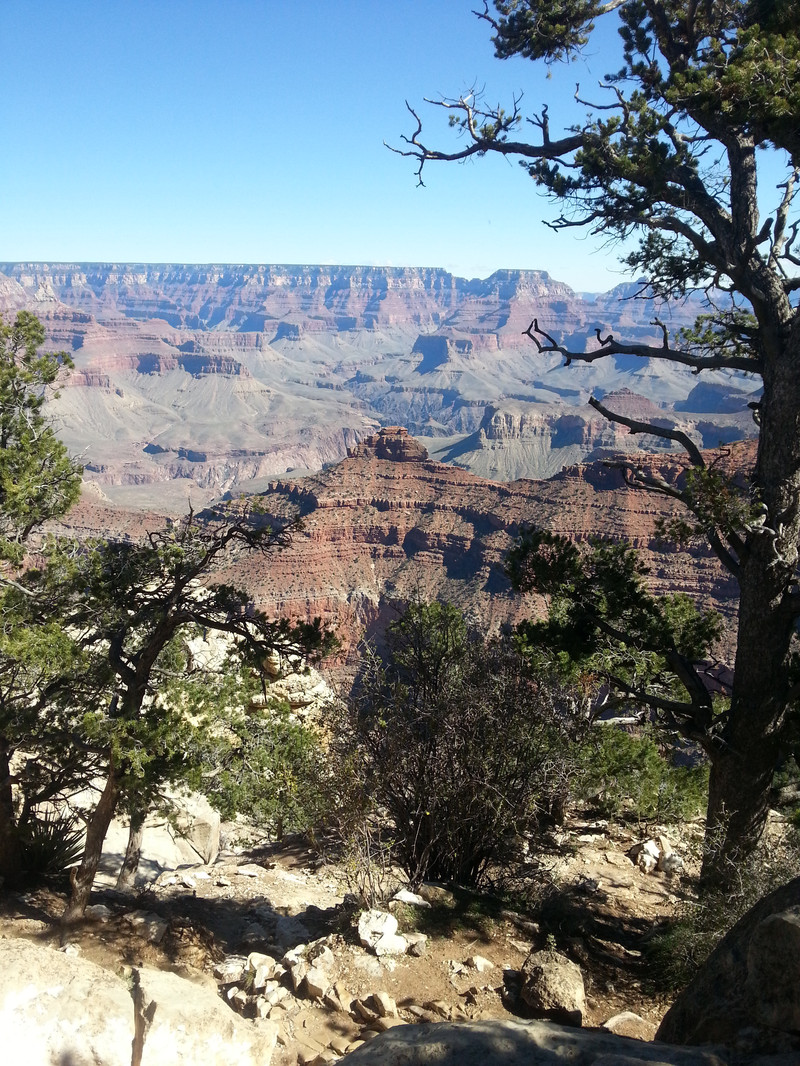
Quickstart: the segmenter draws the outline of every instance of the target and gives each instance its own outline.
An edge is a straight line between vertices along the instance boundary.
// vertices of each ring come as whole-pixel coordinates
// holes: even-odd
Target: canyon
[[[7,316],[24,307],[38,314],[47,331],[47,346],[68,351],[76,365],[49,411],[64,442],[84,463],[86,480],[107,503],[175,512],[202,505],[226,493],[263,491],[278,477],[298,478],[346,459],[349,450],[384,425],[403,425],[425,447],[431,460],[498,482],[548,478],[581,463],[641,447],[664,452],[663,440],[637,437],[603,419],[586,403],[592,395],[620,413],[681,429],[705,449],[756,435],[748,404],[758,396],[755,379],[716,372],[699,378],[672,364],[627,355],[566,367],[560,355],[539,353],[524,333],[534,316],[556,341],[579,350],[597,347],[596,330],[630,342],[660,342],[659,318],[673,337],[702,310],[698,301],[664,305],[637,297],[637,285],[622,285],[605,294],[579,294],[542,271],[500,270],[487,279],[462,279],[435,268],[304,266],[0,263],[0,311]]]
[[[539,524],[583,544],[594,535],[630,540],[651,570],[647,580],[656,593],[687,592],[704,608],[718,609],[727,625],[717,654],[728,662],[735,635],[736,585],[707,547],[666,545],[657,535],[657,521],[676,513],[674,500],[628,488],[618,470],[597,462],[569,467],[547,480],[489,481],[460,468],[430,459],[423,444],[401,427],[386,427],[351,448],[348,456],[328,469],[300,478],[273,479],[254,500],[268,521],[301,521],[288,547],[269,556],[242,555],[216,578],[247,588],[256,606],[273,616],[305,620],[320,617],[342,641],[337,665],[346,667],[361,638],[376,638],[411,598],[439,599],[457,604],[490,632],[541,610],[541,603],[515,595],[503,571],[503,558],[524,523]],[[62,525],[79,538],[95,535],[137,536],[164,525],[164,516],[111,506],[90,488]],[[679,481],[686,466],[680,455],[642,456],[643,468],[673,482]],[[754,459],[754,444],[745,441],[728,449],[728,464],[745,469]]]

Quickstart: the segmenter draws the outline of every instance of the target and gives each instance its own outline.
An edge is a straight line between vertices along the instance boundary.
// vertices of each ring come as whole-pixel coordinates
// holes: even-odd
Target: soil
[[[645,953],[652,930],[677,910],[685,891],[680,878],[640,871],[626,853],[643,836],[631,829],[577,819],[561,834],[537,873],[552,887],[540,901],[535,918],[497,898],[444,886],[427,888],[431,908],[394,904],[401,932],[415,929],[428,935],[424,955],[378,958],[360,946],[356,927],[359,908],[348,892],[343,868],[298,841],[224,851],[214,865],[186,867],[161,874],[145,891],[124,895],[108,888],[94,893],[91,902],[108,908],[109,914],[63,930],[58,920],[66,898],[66,885],[44,884],[22,894],[0,894],[0,937],[23,937],[66,949],[119,973],[140,965],[172,970],[196,982],[212,984],[228,999],[238,987],[238,1010],[252,1017],[256,1012],[256,996],[246,996],[247,985],[226,983],[213,973],[224,959],[259,950],[280,959],[287,948],[324,937],[336,960],[328,971],[345,1009],[290,993],[268,1014],[279,1030],[274,1066],[313,1061],[313,1054],[332,1047],[338,1054],[394,1021],[355,1019],[346,1011],[352,997],[367,1002],[375,992],[386,992],[397,1004],[399,1020],[411,1023],[447,1019],[495,1019],[530,1016],[519,997],[519,971],[531,950],[554,946],[581,966],[587,993],[585,1025],[598,1026],[625,1010],[640,1016],[615,1031],[651,1040],[669,1001],[654,990]],[[134,926],[126,917],[137,911],[159,919],[160,940],[152,925]],[[479,971],[469,961],[477,955],[493,964]],[[289,973],[282,983],[292,991]]]

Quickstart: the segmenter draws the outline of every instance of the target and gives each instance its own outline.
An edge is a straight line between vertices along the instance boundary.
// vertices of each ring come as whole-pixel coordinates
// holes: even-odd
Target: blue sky
[[[0,121],[4,160],[0,173],[0,258],[7,260],[179,262],[339,263],[440,266],[464,277],[484,276],[501,267],[541,269],[579,289],[603,290],[623,280],[613,249],[600,251],[576,233],[553,234],[541,221],[555,213],[516,164],[497,159],[428,167],[425,189],[416,189],[413,164],[385,149],[413,128],[404,103],[484,85],[490,100],[509,101],[513,90],[522,90],[531,110],[549,99],[552,117],[566,116],[576,80],[590,90],[613,61],[596,54],[580,64],[555,69],[552,77],[520,58],[502,63],[493,58],[488,26],[472,16],[473,0],[4,0],[0,4],[4,99]],[[430,140],[438,120],[431,114]]]

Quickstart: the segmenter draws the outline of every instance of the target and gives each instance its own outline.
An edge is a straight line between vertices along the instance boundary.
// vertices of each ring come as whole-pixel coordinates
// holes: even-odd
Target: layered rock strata
[[[631,542],[649,567],[648,582],[656,593],[687,592],[705,607],[717,607],[728,624],[728,637],[720,652],[731,647],[736,585],[708,550],[700,546],[677,548],[658,539],[656,522],[676,512],[673,500],[627,488],[619,471],[600,463],[571,466],[547,481],[490,482],[459,468],[423,458],[423,450],[408,434],[397,432],[380,434],[330,469],[303,478],[271,481],[258,501],[268,515],[281,522],[299,517],[302,522],[289,547],[269,557],[243,556],[219,577],[247,588],[258,606],[274,616],[309,620],[319,616],[337,631],[347,654],[364,634],[379,634],[400,606],[415,596],[457,603],[491,629],[542,609],[542,603],[514,594],[503,571],[504,557],[524,524],[537,524],[583,544],[596,535]],[[153,512],[144,519],[130,511],[114,509],[87,494],[64,522],[79,537],[117,533],[130,536],[163,526],[163,519]],[[642,467],[667,480],[676,481],[686,468],[681,456],[643,457]],[[745,444],[731,450],[728,463],[743,470],[753,461],[753,447]],[[396,458],[378,458],[377,451],[396,454]]]
[[[713,555],[699,547],[689,550],[663,544],[656,534],[656,521],[675,512],[671,500],[627,488],[619,471],[599,463],[572,467],[548,481],[491,482],[454,467],[415,457],[407,460],[381,459],[365,448],[325,472],[298,480],[272,482],[260,500],[267,512],[283,519],[300,515],[302,526],[289,548],[271,558],[267,567],[257,558],[240,559],[231,575],[251,589],[258,603],[273,613],[308,618],[319,616],[335,627],[346,644],[380,629],[393,617],[394,606],[418,595],[457,603],[490,626],[512,621],[542,606],[513,593],[502,569],[505,555],[524,524],[537,524],[582,543],[595,536],[627,540],[639,550],[650,569],[649,584],[658,593],[681,591],[695,596],[703,606],[716,606],[732,624],[735,598],[734,584]],[[681,457],[649,460],[652,469],[668,479],[679,479],[684,467]],[[746,465],[752,455],[745,445],[737,458]]]
[[[626,286],[588,298],[540,271],[499,271],[486,279],[461,279],[436,268],[0,263],[0,313],[29,308],[43,319],[50,347],[70,351],[77,366],[51,413],[68,448],[83,457],[88,477],[117,502],[142,506],[201,504],[226,491],[260,490],[271,477],[317,470],[336,461],[381,426],[404,425],[424,441],[430,456],[497,480],[550,476],[567,466],[640,445],[623,429],[605,421],[586,405],[590,395],[633,406],[689,434],[700,446],[711,447],[756,433],[748,405],[754,398],[754,383],[740,375],[708,374],[701,383],[686,369],[629,355],[568,367],[557,353],[540,353],[524,333],[535,316],[555,341],[580,350],[597,348],[596,328],[631,342],[656,341],[652,319],[664,320],[673,335],[701,309],[696,302],[664,306],[636,299]],[[664,446],[654,437],[644,445],[653,451]]]

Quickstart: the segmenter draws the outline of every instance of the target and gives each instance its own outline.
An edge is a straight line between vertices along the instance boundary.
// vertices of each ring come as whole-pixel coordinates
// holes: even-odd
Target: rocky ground
[[[519,996],[522,967],[532,951],[555,948],[580,966],[587,992],[583,1026],[600,1026],[626,1011],[630,1014],[610,1023],[615,1032],[651,1040],[668,1003],[654,988],[644,951],[653,928],[677,909],[684,891],[679,874],[647,873],[627,855],[641,837],[630,829],[578,820],[563,834],[546,860],[546,880],[553,886],[538,922],[494,899],[438,886],[424,886],[421,893],[429,905],[397,902],[388,906],[410,941],[417,941],[406,953],[378,955],[359,941],[359,909],[348,895],[346,868],[299,843],[227,848],[213,865],[190,865],[164,872],[135,895],[126,896],[107,889],[96,894],[87,922],[65,933],[56,921],[65,901],[62,888],[54,884],[0,897],[0,938],[27,938],[88,959],[124,976],[141,966],[170,970],[218,992],[241,1015],[275,1022],[278,1042],[272,1060],[276,1066],[333,1059],[393,1025],[445,1020],[482,1020],[534,1016]]]

